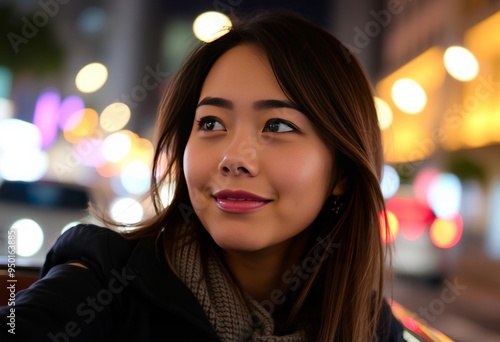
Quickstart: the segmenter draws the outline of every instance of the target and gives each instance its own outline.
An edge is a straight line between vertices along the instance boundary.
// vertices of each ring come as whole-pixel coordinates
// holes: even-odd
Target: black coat
[[[1,341],[207,341],[218,341],[216,334],[192,292],[172,273],[161,252],[157,252],[148,240],[128,240],[111,230],[89,225],[80,225],[62,235],[48,254],[41,273],[42,278],[28,289],[17,293],[15,305],[15,335],[8,332],[9,326],[3,323],[0,331]],[[387,305],[380,319],[393,321],[390,341],[401,335],[401,325],[394,318]],[[66,264],[73,260],[87,265],[92,271]],[[10,314],[10,307],[1,307],[0,313],[3,318]]]

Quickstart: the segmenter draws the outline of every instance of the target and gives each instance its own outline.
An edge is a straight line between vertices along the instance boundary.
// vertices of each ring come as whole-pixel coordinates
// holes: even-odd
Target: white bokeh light
[[[38,127],[30,123],[16,119],[4,119],[0,121],[0,178],[13,181],[35,181],[43,177],[47,171],[49,164],[47,153],[41,150],[42,142],[42,137]]]
[[[49,159],[46,152],[35,148],[24,148],[22,149],[16,149],[5,151],[0,151],[0,178],[11,181],[28,181],[26,182],[36,181],[42,178],[46,173],[49,167]]]
[[[121,102],[114,102],[106,107],[102,112],[99,120],[101,128],[108,132],[113,132],[117,131],[121,129],[129,122],[131,115],[131,111],[130,107],[126,104]]]
[[[128,135],[121,132],[117,132],[108,136],[103,142],[101,149],[102,155],[104,159],[110,162],[118,162],[122,160],[129,154],[132,144],[130,137]]]
[[[110,205],[110,214],[113,220],[121,223],[130,224],[134,224],[142,220],[144,214],[144,210],[140,203],[132,198],[127,197],[123,198],[118,198],[112,201]]]
[[[389,127],[392,123],[393,119],[393,115],[392,110],[388,103],[386,101],[379,97],[374,97],[374,101],[377,113],[379,125],[382,130],[383,130]]]
[[[224,14],[219,12],[213,11],[209,11],[201,14],[196,18],[193,24],[193,31],[196,37],[200,40],[204,42],[210,42],[220,37],[228,32],[232,25],[231,20]]]
[[[430,206],[438,217],[446,219],[453,218],[455,214],[459,212],[462,194],[462,188],[461,183],[457,176],[449,173],[444,173],[435,178],[430,184],[427,195],[427,200]]]
[[[399,109],[408,114],[416,114],[421,112],[425,108],[427,101],[427,96],[424,90],[421,85],[417,82],[411,79],[407,78],[402,78],[395,82],[392,88],[392,97],[395,104]]]
[[[44,237],[43,231],[39,225],[34,221],[30,219],[25,218],[17,221],[13,223],[10,229],[15,231],[16,253],[20,256],[29,257],[37,253],[40,249],[43,243]]]
[[[392,167],[388,165],[384,165],[381,183],[381,188],[384,198],[388,199],[394,196],[398,190],[400,185],[400,178],[396,170]]]
[[[31,123],[17,119],[2,119],[0,122],[0,150],[6,150],[21,149],[25,147],[41,149],[42,144],[42,136],[38,127]]]
[[[444,56],[444,64],[446,69],[451,76],[460,81],[469,81],[475,78],[478,74],[479,70],[479,66],[478,62],[475,57],[470,51],[463,47],[457,46],[451,46],[445,51]]]
[[[82,68],[78,73],[75,79],[75,83],[78,90],[84,93],[91,93],[96,91],[104,85],[107,80],[108,76],[108,70],[103,64],[99,63],[90,63]]]
[[[123,186],[128,193],[135,194],[142,194],[148,190],[150,185],[150,174],[151,170],[147,164],[143,162],[138,161],[134,162],[128,163],[124,166],[120,177]]]

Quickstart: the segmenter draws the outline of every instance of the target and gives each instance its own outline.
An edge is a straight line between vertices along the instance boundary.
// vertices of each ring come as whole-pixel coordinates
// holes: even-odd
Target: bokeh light
[[[128,224],[134,224],[143,219],[144,211],[140,203],[132,198],[126,197],[124,198],[118,198],[112,201],[110,205],[110,214],[113,220],[121,223]]]
[[[435,216],[432,211],[428,206],[422,205],[414,198],[394,197],[387,201],[386,207],[388,211],[390,211],[396,215],[399,221],[399,231],[402,235],[402,236],[408,240],[415,240],[421,237],[424,232]]]
[[[129,122],[131,115],[131,111],[128,105],[120,102],[116,102],[109,105],[105,108],[101,114],[100,119],[100,125],[102,129],[108,132],[113,132],[117,131],[121,129]]]
[[[422,205],[427,206],[429,205],[428,200],[428,196],[429,188],[432,182],[439,176],[440,172],[435,168],[431,167],[427,167],[420,170],[417,174],[413,183],[413,188],[416,200]]]
[[[430,236],[431,240],[437,247],[444,248],[450,248],[456,245],[460,240],[462,235],[463,229],[463,225],[461,217],[458,214],[453,217],[454,218],[448,219],[437,218],[432,224],[430,228]]]
[[[398,234],[399,230],[399,221],[395,214],[388,210],[386,210],[384,216],[384,212],[379,215],[381,232],[381,238],[384,243],[390,243],[394,241]],[[388,229],[386,228],[388,223]],[[386,221],[387,218],[387,223]]]
[[[193,24],[193,31],[196,37],[200,40],[204,42],[210,42],[218,38],[227,33],[230,29],[232,25],[231,20],[227,16],[222,13],[214,11],[209,11],[201,14],[196,18]]]
[[[46,173],[49,166],[49,160],[46,152],[40,150],[35,148],[26,147],[21,149],[14,149],[3,152],[0,152],[0,178],[11,181],[24,181],[28,182],[40,180]]]
[[[42,137],[38,127],[30,123],[16,119],[4,119],[0,121],[0,178],[13,181],[15,180],[22,181],[34,181],[43,177],[47,171],[49,163],[47,154],[41,150],[42,142]]]
[[[395,104],[399,109],[408,114],[416,114],[421,112],[425,108],[427,101],[427,96],[424,90],[421,85],[417,82],[411,79],[406,78],[402,78],[395,82],[392,88],[392,97]]]
[[[101,149],[104,159],[110,162],[118,162],[126,158],[130,151],[132,144],[131,136],[125,131],[121,131],[114,133],[105,138]]]
[[[379,97],[374,97],[374,101],[377,113],[379,125],[382,130],[383,130],[389,127],[392,123],[393,119],[393,115],[392,110],[390,106],[386,101]]]
[[[92,63],[83,67],[78,73],[75,80],[75,83],[78,90],[84,93],[90,93],[94,92],[98,90],[104,85],[107,80],[108,76],[108,70],[103,64],[99,63]]]
[[[459,212],[462,194],[462,188],[460,180],[454,174],[444,173],[434,179],[429,186],[427,197],[428,203],[438,217],[443,218],[450,218]]]
[[[478,62],[475,57],[470,51],[463,47],[457,46],[452,46],[447,48],[444,54],[444,64],[446,69],[451,76],[460,81],[469,81],[475,78],[478,74],[479,70],[479,66]]]
[[[143,162],[139,161],[128,163],[123,167],[120,179],[123,186],[126,191],[131,194],[142,194],[148,190],[150,185],[150,175],[151,171],[149,166]]]
[[[64,99],[60,105],[59,114],[59,126],[63,131],[66,126],[69,119],[76,113],[80,113],[84,110],[85,106],[83,99],[80,97],[75,95],[71,95]]]
[[[16,148],[32,147],[33,148],[41,148],[42,144],[42,137],[38,127],[28,122],[17,119],[4,119],[0,121],[0,150],[4,150]]]
[[[131,147],[129,153],[126,158],[126,163],[140,162],[147,165],[151,165],[153,160],[154,152],[154,148],[152,144],[148,139],[142,138],[128,131],[123,132],[129,132],[129,136],[131,139]]]
[[[42,148],[45,149],[51,145],[57,138],[60,109],[60,102],[61,100],[59,92],[54,90],[50,90],[42,93],[38,98],[36,104],[33,118],[33,122],[40,130],[42,138]]]
[[[43,243],[44,235],[42,230],[38,223],[30,219],[25,218],[17,221],[13,223],[10,229],[14,230],[16,235],[16,252],[19,256],[28,257],[32,256],[39,251]]]
[[[73,113],[67,120],[63,130],[64,138],[69,142],[74,143],[83,138],[91,136],[97,128],[98,120],[98,116],[97,112],[93,109],[89,108],[84,108],[86,109]]]
[[[394,196],[398,190],[400,185],[400,178],[396,170],[392,166],[388,165],[384,165],[383,170],[381,183],[381,187],[382,193],[385,199],[388,199]]]
[[[497,174],[493,180],[489,196],[489,206],[488,204],[489,209],[487,229],[485,240],[485,248],[488,255],[493,259],[500,260],[500,209],[500,175]]]

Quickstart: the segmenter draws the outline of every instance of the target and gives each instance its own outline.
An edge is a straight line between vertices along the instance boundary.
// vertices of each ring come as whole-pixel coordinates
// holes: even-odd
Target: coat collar
[[[136,276],[132,283],[135,288],[152,302],[159,306],[166,311],[184,317],[192,323],[206,331],[207,334],[212,335],[216,338],[216,334],[208,320],[201,306],[193,294],[172,271],[168,265],[163,255],[163,251],[157,249],[151,240],[141,239],[138,243],[132,253],[127,265],[127,269],[133,271]]]

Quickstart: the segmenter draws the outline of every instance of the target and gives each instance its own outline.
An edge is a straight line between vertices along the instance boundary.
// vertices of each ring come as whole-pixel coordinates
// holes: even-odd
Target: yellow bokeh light
[[[92,63],[83,67],[78,73],[75,80],[75,83],[78,90],[84,93],[91,93],[96,91],[102,87],[105,83],[108,77],[108,70],[103,64],[99,63]]]
[[[379,97],[374,97],[374,100],[378,118],[379,125],[382,130],[383,130],[389,127],[392,123],[393,119],[393,115],[392,110],[388,103],[384,100]]]
[[[196,37],[200,40],[204,42],[210,42],[222,36],[227,33],[230,29],[232,25],[231,20],[227,16],[222,13],[214,11],[209,11],[201,14],[196,18],[193,24],[193,31]]]
[[[384,216],[383,212],[380,216],[381,237],[383,242],[389,243],[395,240],[396,237],[399,231],[399,221],[395,214],[390,211],[386,210]],[[389,228],[387,231],[385,217],[386,216]],[[389,236],[387,236],[387,233],[389,233]]]
[[[465,146],[473,148],[483,146],[489,142],[488,129],[491,125],[488,115],[481,112],[476,112],[468,118],[463,122],[463,129],[461,133],[462,142]]]
[[[430,235],[431,239],[435,245],[441,248],[449,248],[455,245],[460,240],[461,234],[457,225],[453,220],[448,220],[437,218],[432,224],[430,228]]]
[[[424,109],[427,102],[427,97],[425,92],[421,85],[417,82],[411,79],[407,78],[401,78],[395,82],[392,88],[391,94],[394,102],[397,107],[404,112],[408,114],[416,114],[420,112]]]
[[[141,161],[149,165],[152,161],[154,156],[154,148],[152,143],[148,139],[142,138],[138,138],[132,143],[134,143],[131,150],[130,155],[131,159],[137,161]]]
[[[95,130],[97,126],[98,120],[98,116],[97,112],[93,109],[89,108],[84,109],[76,112],[67,120],[65,125],[63,129],[63,134],[66,140],[73,143],[79,140],[92,134]]]
[[[444,64],[446,69],[451,76],[460,81],[469,81],[473,79],[478,75],[479,69],[479,65],[474,55],[470,51],[465,48],[458,46],[451,46],[445,51],[444,56]]]
[[[129,122],[131,115],[131,111],[128,105],[120,102],[116,102],[109,105],[105,108],[101,114],[100,119],[100,124],[101,128],[108,132],[113,132],[117,131],[121,129]]]

